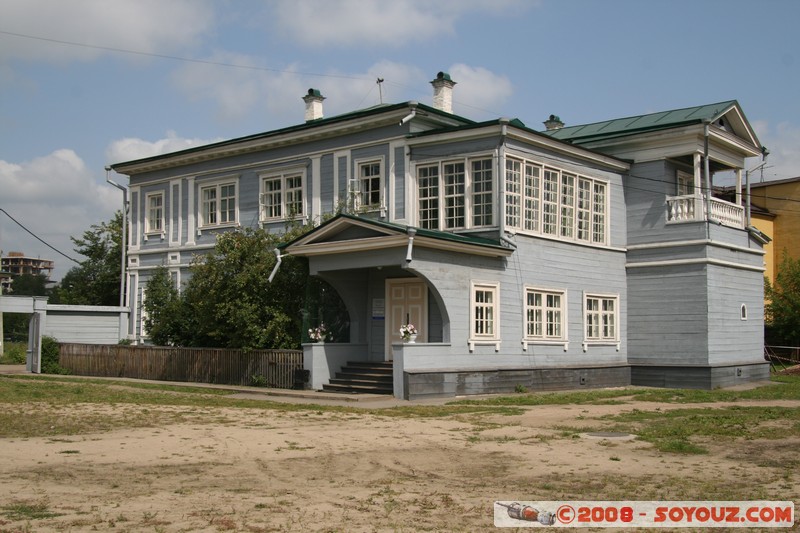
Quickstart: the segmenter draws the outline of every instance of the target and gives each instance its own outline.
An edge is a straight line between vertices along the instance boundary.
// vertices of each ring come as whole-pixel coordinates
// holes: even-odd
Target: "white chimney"
[[[305,121],[308,122],[324,118],[323,117],[323,107],[322,103],[325,98],[322,95],[319,90],[310,88],[307,95],[303,97],[305,104]]]
[[[452,113],[452,96],[453,88],[456,82],[452,81],[449,74],[444,72],[439,72],[434,80],[430,82],[434,87],[433,104],[434,108],[448,113]]]

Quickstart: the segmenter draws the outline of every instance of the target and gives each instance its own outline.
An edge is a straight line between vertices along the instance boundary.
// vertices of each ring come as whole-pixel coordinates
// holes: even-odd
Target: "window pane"
[[[443,166],[444,195],[445,209],[445,229],[459,229],[465,227],[465,170],[464,163],[450,163]]]
[[[542,207],[543,215],[542,232],[551,235],[556,235],[557,225],[558,193],[558,172],[552,170],[546,169],[544,173],[542,197]]]
[[[428,229],[439,229],[439,167],[438,166],[420,167],[417,170],[417,176],[419,207],[419,223],[421,228]]]
[[[574,211],[575,199],[575,176],[564,173],[562,174],[561,193],[561,236],[569,239],[573,238],[574,230],[574,221],[575,215]]]
[[[472,175],[473,203],[473,227],[490,226],[493,222],[493,192],[492,159],[486,159],[484,160],[472,161],[471,166]]]
[[[299,217],[303,215],[302,175],[296,175],[286,177],[286,212],[288,217]]]
[[[606,185],[601,183],[596,182],[594,185],[593,216],[592,241],[598,243],[605,243],[606,239],[606,197]]]
[[[521,207],[522,177],[522,163],[518,161],[508,159],[506,162],[505,197],[506,225],[513,228],[521,228]]]
[[[525,230],[538,232],[540,224],[539,221],[540,216],[541,170],[539,167],[527,164],[525,167],[525,189],[524,193],[525,199],[525,210],[524,214],[525,224]]]
[[[217,224],[217,192],[215,187],[211,188],[206,188],[202,190],[203,206],[203,212],[202,210],[204,224],[208,225]]]

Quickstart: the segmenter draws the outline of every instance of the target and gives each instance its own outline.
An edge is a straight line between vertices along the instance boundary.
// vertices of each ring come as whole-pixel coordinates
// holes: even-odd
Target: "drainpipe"
[[[505,159],[505,143],[507,135],[507,130],[510,120],[507,118],[500,118],[498,122],[501,126],[500,140],[496,149],[498,170],[497,176],[499,207],[498,213],[499,223],[499,234],[501,239],[505,240],[506,230],[505,207],[505,171],[504,167]]]
[[[275,265],[269,277],[268,276],[268,281],[270,284],[273,280],[281,264],[282,260],[282,256],[279,249],[278,251],[277,247],[274,251],[276,255],[277,260]]]
[[[712,193],[711,186],[709,155],[709,129],[710,121],[706,119],[703,121],[704,125],[704,166],[706,197],[706,220],[707,236],[710,240],[711,207],[711,197]]]
[[[125,260],[126,256],[127,218],[128,205],[127,188],[111,180],[109,174],[112,169],[110,166],[106,166],[106,182],[119,189],[123,192],[122,226],[121,245],[121,261],[120,284],[120,298],[119,307],[125,307],[126,298],[125,283],[126,267]]]
[[[407,116],[403,118],[399,124],[401,126],[405,124],[415,117],[416,113],[416,108],[418,104],[418,103],[414,101],[410,101],[412,102],[409,102],[410,112]]]
[[[408,227],[407,230],[408,237],[407,253],[405,261],[407,266],[412,260],[413,243],[414,237],[416,233],[416,228]]]

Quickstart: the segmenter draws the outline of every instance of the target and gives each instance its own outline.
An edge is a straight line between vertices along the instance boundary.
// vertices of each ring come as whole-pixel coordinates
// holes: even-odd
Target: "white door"
[[[427,342],[427,288],[425,283],[413,278],[403,278],[399,279],[386,279],[387,315],[386,319],[385,348],[386,360],[392,360],[391,344],[403,342],[399,331],[401,326],[405,324],[413,324],[418,330],[417,342]]]

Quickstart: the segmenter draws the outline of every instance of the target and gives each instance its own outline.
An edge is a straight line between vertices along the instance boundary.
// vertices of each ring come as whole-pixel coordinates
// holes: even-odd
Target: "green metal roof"
[[[556,139],[576,143],[588,142],[596,140],[628,135],[650,131],[673,128],[678,126],[701,123],[706,120],[713,121],[738,104],[735,99],[723,102],[641,115],[615,119],[589,124],[564,127],[559,129],[541,132]]]

